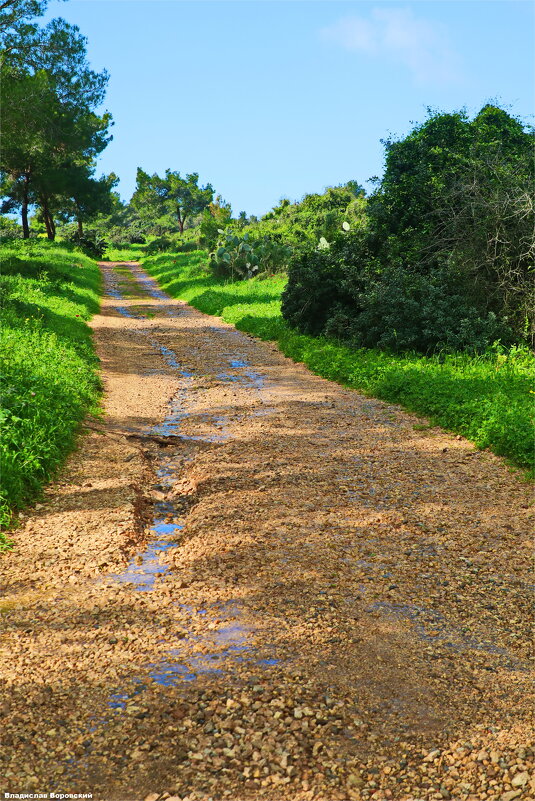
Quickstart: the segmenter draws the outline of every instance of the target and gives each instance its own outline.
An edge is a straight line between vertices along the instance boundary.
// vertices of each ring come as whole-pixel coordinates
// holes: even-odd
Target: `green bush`
[[[301,332],[334,336],[353,345],[425,353],[438,349],[484,351],[496,341],[508,344],[533,341],[533,311],[535,304],[533,274],[534,237],[532,204],[534,171],[532,131],[501,109],[488,105],[471,121],[465,113],[435,113],[400,141],[386,141],[386,166],[383,181],[368,201],[363,218],[353,227],[358,235],[343,243],[339,235],[331,235],[329,248],[318,252],[316,242],[300,249],[289,270],[289,280],[283,301],[284,318]],[[329,222],[323,198],[324,227]]]
[[[153,239],[150,243],[146,245],[145,252],[149,255],[158,253],[163,252],[170,249],[173,243],[172,238],[165,236],[161,236]]]
[[[337,235],[328,246],[316,247],[297,254],[291,262],[288,274],[288,282],[282,297],[282,314],[286,321],[300,332],[317,336],[323,334],[329,326],[334,330],[330,332],[342,339],[355,338],[354,322],[360,309],[358,299],[363,290],[367,263],[362,258],[365,254],[362,232],[357,230]]]
[[[210,255],[210,266],[216,276],[229,277],[232,281],[238,278],[245,279],[255,276],[271,274],[281,271],[286,267],[290,260],[292,252],[290,248],[265,236],[258,240],[250,238],[249,232],[240,237],[230,230],[222,234],[215,249]]]
[[[86,255],[93,259],[100,260],[102,259],[108,245],[107,241],[103,238],[97,230],[85,227],[83,234],[79,234],[78,230],[66,229],[64,236],[64,243],[69,243],[77,249],[81,251]]]

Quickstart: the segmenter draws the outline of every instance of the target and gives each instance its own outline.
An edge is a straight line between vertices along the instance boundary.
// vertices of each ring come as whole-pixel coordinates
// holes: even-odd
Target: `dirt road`
[[[530,491],[499,459],[402,411],[322,379],[283,357],[274,346],[258,342],[162,293],[136,265],[103,265],[107,295],[93,325],[105,383],[105,419],[92,421],[62,475],[14,534],[16,549],[0,559],[1,682],[0,791],[15,793],[92,793],[94,801],[142,801],[147,795],[195,800],[408,799],[521,800],[535,798],[533,729],[530,719]]]

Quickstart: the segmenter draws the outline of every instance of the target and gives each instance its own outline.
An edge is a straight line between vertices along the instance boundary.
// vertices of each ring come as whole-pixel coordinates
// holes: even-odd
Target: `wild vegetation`
[[[0,453],[2,466],[0,490],[0,525],[7,526],[18,509],[39,495],[40,487],[54,475],[73,446],[80,423],[88,410],[97,411],[99,392],[97,364],[87,321],[99,308],[100,274],[96,263],[77,250],[41,241],[3,244],[0,289],[3,301],[0,311],[1,426]],[[0,549],[6,546],[6,539],[0,535]]]
[[[288,322],[302,332],[334,336],[356,347],[378,347],[389,351],[431,353],[437,350],[483,352],[497,341],[504,345],[533,344],[534,324],[533,258],[535,251],[533,232],[533,133],[502,109],[486,105],[472,121],[463,113],[433,114],[401,141],[387,140],[384,178],[367,202],[366,224],[345,234],[339,232],[325,248],[309,249],[291,261],[282,312]]]
[[[199,246],[209,251],[213,275],[231,280],[288,272],[289,280],[283,297],[282,316],[301,333],[332,337],[353,347],[376,347],[387,352],[432,354],[438,351],[484,353],[498,342],[502,347],[533,346],[535,301],[532,266],[535,249],[533,230],[533,131],[502,109],[487,104],[472,120],[464,112],[432,114],[402,139],[385,141],[385,174],[369,197],[355,180],[292,203],[285,198],[260,220],[242,212],[234,219],[231,208],[219,195],[214,199],[212,186],[198,187],[198,174],[185,176],[167,170],[164,178],[138,170],[136,192],[123,214],[134,221],[129,243],[144,244],[146,254],[192,251]]]

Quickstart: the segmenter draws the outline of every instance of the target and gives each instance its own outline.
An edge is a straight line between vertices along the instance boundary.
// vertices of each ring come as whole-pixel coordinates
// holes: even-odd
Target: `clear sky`
[[[161,173],[168,167],[183,173],[198,172],[202,183],[209,182],[238,211],[262,215],[284,195],[292,200],[354,178],[363,184],[373,175],[381,175],[383,158],[382,137],[405,134],[414,122],[425,120],[427,106],[449,111],[465,108],[473,114],[487,101],[496,101],[533,124],[534,78],[534,5],[528,0],[422,0],[418,2],[310,0],[74,0],[51,0],[48,16],[62,16],[79,27],[88,38],[88,52],[93,68],[109,70],[110,82],[105,106],[114,116],[113,140],[99,160],[100,171],[118,173],[122,198],[128,199],[134,189],[136,168]]]

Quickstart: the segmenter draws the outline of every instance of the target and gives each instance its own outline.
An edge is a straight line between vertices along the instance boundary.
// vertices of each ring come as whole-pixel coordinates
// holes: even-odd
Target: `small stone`
[[[518,798],[522,793],[522,789],[517,789],[519,790],[513,790],[503,793],[500,797],[500,801],[513,801],[513,799]]]
[[[525,771],[516,774],[511,781],[512,786],[516,788],[517,787],[524,787],[529,780],[529,775],[527,771]]]
[[[111,637],[108,639],[108,643],[111,644],[116,644],[118,643],[118,639],[115,637]]]
[[[501,753],[496,750],[491,750],[490,753],[490,757],[491,761],[493,764],[497,764],[499,762],[500,758],[500,754]]]
[[[145,797],[144,801],[158,801],[156,800],[160,797],[158,793],[150,793]]]
[[[439,749],[435,749],[431,751],[424,757],[423,761],[426,762],[431,762],[435,760],[440,754],[440,750]]]
[[[481,762],[489,760],[489,756],[488,752],[483,749],[478,753],[477,758],[476,758],[478,762]]]
[[[358,788],[362,787],[365,783],[363,779],[358,776],[354,774],[350,774],[347,779],[347,783],[349,787],[354,787]]]

